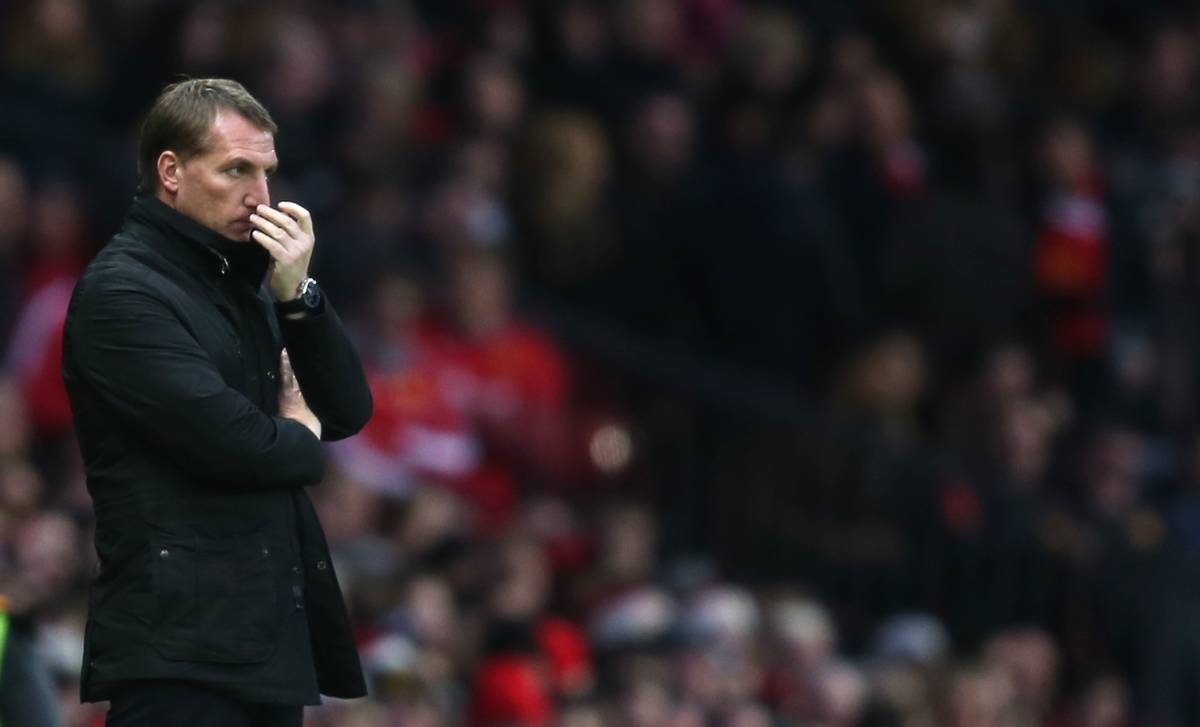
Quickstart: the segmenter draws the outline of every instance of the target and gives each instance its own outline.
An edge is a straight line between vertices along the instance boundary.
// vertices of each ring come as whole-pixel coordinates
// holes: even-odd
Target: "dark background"
[[[0,328],[8,347],[0,394],[0,587],[72,725],[102,724],[103,708],[76,704],[88,575],[94,567],[90,506],[57,370],[62,316],[75,275],[120,225],[134,190],[137,122],[164,85],[185,76],[235,77],[265,103],[279,125],[273,198],[304,204],[317,222],[314,273],[355,332],[376,393],[376,417],[363,435],[333,449],[330,478],[312,491],[335,548],[374,696],[308,711],[311,725],[781,726],[786,725],[1178,725],[1200,723],[1200,450],[1196,416],[1200,257],[1200,14],[1187,2],[939,0],[740,2],[733,0],[208,2],[35,0],[0,3]]]

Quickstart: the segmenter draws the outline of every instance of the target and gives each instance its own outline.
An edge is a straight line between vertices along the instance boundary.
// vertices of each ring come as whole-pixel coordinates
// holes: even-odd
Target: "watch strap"
[[[323,295],[316,283],[312,277],[302,280],[297,289],[297,295],[293,300],[276,302],[275,306],[278,314],[285,316],[301,313],[312,314],[320,312],[324,307]],[[317,301],[315,305],[309,305],[308,300],[309,296],[305,295],[307,288],[316,287]]]

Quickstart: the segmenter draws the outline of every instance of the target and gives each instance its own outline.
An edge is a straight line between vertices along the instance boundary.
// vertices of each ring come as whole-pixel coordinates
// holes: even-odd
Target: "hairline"
[[[267,133],[273,143],[276,135],[266,126],[257,123],[234,107],[226,104],[217,104],[214,110],[213,117],[200,140],[199,148],[189,156],[184,156],[173,150],[165,149],[158,152],[172,151],[183,161],[193,157],[198,157],[213,151],[213,130],[221,118],[222,114],[227,112],[240,117],[252,126],[260,131]]]

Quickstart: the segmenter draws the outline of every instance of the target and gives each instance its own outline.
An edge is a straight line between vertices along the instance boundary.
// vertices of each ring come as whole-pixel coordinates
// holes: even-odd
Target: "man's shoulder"
[[[116,233],[91,261],[84,272],[83,278],[123,278],[132,277],[151,285],[156,281],[176,277],[179,273],[148,235],[153,235],[139,226],[127,226]]]
[[[75,299],[94,298],[99,294],[124,291],[151,294],[168,300],[173,296],[170,290],[172,285],[163,260],[145,243],[122,229],[96,255],[88,265],[76,284],[74,295]]]

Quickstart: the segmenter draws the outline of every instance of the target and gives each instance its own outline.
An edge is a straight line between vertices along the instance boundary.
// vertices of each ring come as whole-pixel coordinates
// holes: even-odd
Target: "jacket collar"
[[[129,212],[129,220],[150,228],[159,234],[151,236],[151,244],[172,261],[207,278],[231,277],[255,289],[262,284],[271,260],[269,253],[255,242],[234,242],[170,207],[151,195],[139,193],[135,197]]]

